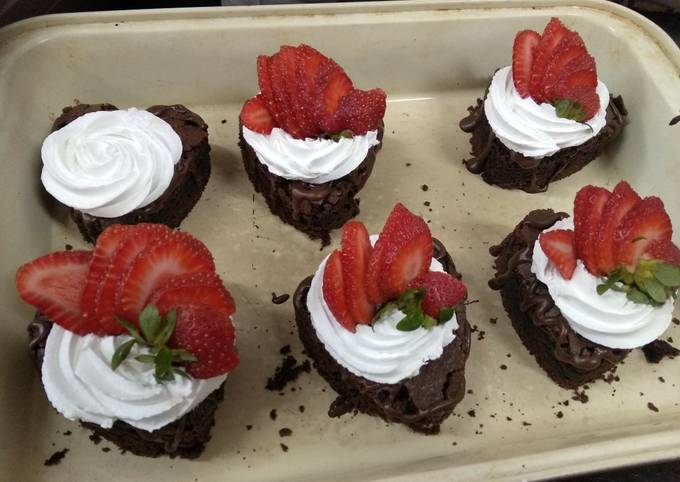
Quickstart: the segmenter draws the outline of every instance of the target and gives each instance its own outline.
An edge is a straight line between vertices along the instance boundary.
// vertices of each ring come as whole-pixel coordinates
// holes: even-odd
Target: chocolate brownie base
[[[377,383],[351,373],[331,356],[316,335],[307,306],[307,296],[312,280],[312,275],[302,281],[295,292],[294,302],[298,332],[308,355],[319,373],[339,395],[329,409],[329,416],[334,417],[355,410],[371,415],[378,416],[387,421],[405,424],[415,431],[430,434],[438,433],[442,422],[449,416],[465,394],[465,364],[470,351],[470,329],[464,305],[456,309],[458,324],[455,340],[445,347],[440,357],[425,364],[416,376],[394,384]],[[452,260],[439,240],[434,242],[434,256],[443,264],[446,271],[459,278]]]
[[[209,179],[211,170],[210,155],[210,146],[208,142],[208,127],[201,117],[181,105],[158,105],[147,108],[148,111],[167,122],[180,137],[183,147],[183,152],[180,160],[175,166],[175,172],[170,184],[161,197],[145,207],[137,209],[123,216],[112,218],[104,218],[90,215],[75,209],[70,209],[71,214],[85,240],[93,242],[104,229],[113,224],[136,224],[145,222],[165,224],[173,228],[178,227],[183,219],[188,215],[200,198]],[[75,106],[64,108],[62,115],[55,120],[52,131],[58,130],[84,114],[91,112],[118,110],[112,104],[80,104]]]
[[[463,161],[470,172],[481,175],[486,183],[508,189],[520,189],[529,193],[543,192],[547,190],[549,183],[566,177],[580,170],[600,154],[610,142],[619,136],[624,126],[627,113],[621,97],[611,97],[606,113],[606,124],[596,136],[581,145],[562,149],[553,155],[540,158],[526,157],[507,148],[495,135],[485,115],[483,100],[478,98],[476,106],[468,107],[469,115],[460,121],[460,128],[467,133],[471,133],[472,158]]]
[[[265,164],[261,163],[252,147],[243,138],[243,125],[239,126],[239,144],[246,172],[256,191],[262,194],[271,212],[288,224],[305,233],[313,239],[321,239],[324,245],[330,244],[330,231],[341,227],[359,213],[359,200],[355,197],[363,187],[371,174],[377,153],[382,146],[384,129],[381,125],[378,131],[379,144],[370,148],[363,162],[353,171],[339,179],[320,184],[312,184],[301,181],[289,180],[271,173]]]
[[[103,428],[93,423],[81,422],[82,426],[90,430],[95,434],[110,441],[122,449],[141,456],[154,457],[165,455],[190,459],[196,458],[200,456],[211,437],[210,432],[214,422],[216,409],[224,397],[224,385],[223,384],[192,410],[177,420],[159,429],[152,432],[136,428],[122,421],[116,421],[110,429]],[[41,370],[46,342],[53,323],[38,312],[28,328],[30,353],[39,371]]]
[[[495,258],[495,277],[488,283],[491,288],[500,291],[503,304],[515,330],[525,346],[536,359],[538,363],[557,384],[565,388],[572,389],[599,378],[626,357],[630,350],[612,349],[587,340],[572,329],[552,299],[547,288],[531,271],[534,244],[541,232],[559,220],[569,216],[565,213],[556,213],[551,210],[536,210],[529,213],[500,244],[491,248],[490,252]]]

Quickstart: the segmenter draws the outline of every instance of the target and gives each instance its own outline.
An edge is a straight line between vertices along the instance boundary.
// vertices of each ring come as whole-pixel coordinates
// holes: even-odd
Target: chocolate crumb
[[[72,250],[73,248],[74,247],[70,244],[65,244],[65,250],[68,251]]]
[[[571,399],[577,401],[578,401],[584,404],[588,402],[589,401],[589,397],[588,396],[585,392],[585,386],[583,391],[579,391],[578,388],[574,389],[574,394]]]
[[[283,427],[285,428],[280,429],[279,432],[279,436],[282,437],[288,437],[292,435],[293,431],[289,428]]]
[[[290,297],[290,295],[286,293],[277,296],[275,292],[272,292],[272,303],[277,304],[277,305],[285,303]]]
[[[409,162],[405,163],[406,168],[407,167],[409,167],[413,164]]]
[[[96,445],[98,445],[102,440],[101,436],[95,433],[92,433],[89,437],[90,440]]]
[[[108,447],[102,447],[102,452],[107,453],[111,451],[112,450]]]
[[[287,452],[288,450],[288,446],[286,444],[280,443],[280,446],[283,452]]]
[[[497,322],[497,318],[490,318],[489,321],[490,323],[495,325]]]
[[[47,466],[52,466],[57,465],[63,460],[65,456],[69,451],[69,449],[65,448],[65,449],[58,451],[54,452],[49,458],[44,461],[44,465]]]
[[[429,190],[429,186],[427,184],[423,184],[421,187],[422,191],[426,192],[427,191]]]
[[[514,419],[510,418],[512,417],[506,416],[506,420],[508,421],[512,421]]]
[[[291,349],[290,345],[285,345],[280,348],[279,353],[282,355],[287,355],[291,353]]]
[[[222,119],[221,122],[222,124],[226,124],[227,122],[227,120],[226,119]]]
[[[653,411],[658,413],[659,411],[659,410],[652,402],[648,402],[647,406],[649,410]]]
[[[303,405],[301,405],[297,408],[299,408],[300,413],[304,413],[305,409],[305,406]]]
[[[665,383],[665,381],[664,377],[660,376],[659,375],[658,379],[661,383]]]
[[[503,370],[507,370],[508,366],[507,368],[507,365],[503,364],[501,366],[500,364],[500,369]]]
[[[468,394],[472,394],[474,393],[472,389],[468,389],[467,392]]]
[[[277,412],[276,409],[272,409],[269,415],[271,420],[276,420],[277,416]]]
[[[679,319],[674,317],[672,320],[672,322],[676,325],[680,325],[680,321]]]
[[[680,115],[677,115],[670,120],[669,125],[670,126],[672,126],[680,122]]]
[[[484,330],[480,330],[478,334],[477,340],[480,341],[484,340],[485,336],[485,332]]]
[[[73,433],[69,430],[66,431],[62,434],[65,436],[69,436]]]
[[[246,430],[250,431],[251,429],[252,431],[253,426],[249,424],[247,425],[246,426]]]
[[[466,413],[471,417],[476,417],[476,415],[475,410],[470,410]]]
[[[523,426],[531,426],[532,424],[528,422],[524,421],[522,423]]]
[[[662,340],[656,340],[642,347],[645,358],[649,363],[656,364],[658,363],[666,357],[673,359],[680,354],[680,350],[674,347],[667,342]]]
[[[301,364],[299,364],[296,358],[288,354],[284,359],[281,365],[275,369],[275,373],[273,377],[268,378],[265,388],[272,391],[282,391],[288,383],[296,380],[302,372],[310,373],[311,369],[311,365],[308,359]]]
[[[562,411],[559,411],[555,414],[558,419],[564,418],[563,417],[564,415]]]

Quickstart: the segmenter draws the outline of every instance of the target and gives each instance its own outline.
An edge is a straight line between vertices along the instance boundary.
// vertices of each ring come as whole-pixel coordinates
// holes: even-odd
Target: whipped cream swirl
[[[655,340],[662,335],[671,323],[674,304],[672,298],[660,307],[634,303],[626,298],[625,293],[609,290],[602,295],[597,295],[596,288],[602,281],[587,271],[582,261],[578,259],[576,268],[570,280],[563,278],[556,267],[548,259],[537,240],[534,247],[531,271],[546,285],[551,296],[564,317],[574,331],[591,341],[610,348],[629,349],[643,346]],[[573,229],[573,219],[567,218],[557,222],[544,232],[560,229]]]
[[[124,215],[134,210],[148,205],[160,197],[169,186],[174,174],[175,164],[180,160],[183,148],[181,139],[168,123],[147,111],[132,108],[127,110],[89,112],[49,135],[43,143],[41,153],[43,164],[41,179],[46,190],[61,203],[94,216],[112,218]]]
[[[135,355],[149,352],[146,348],[135,345],[128,359],[114,371],[110,368],[110,361],[117,347],[131,338],[125,335],[100,337],[92,335],[79,336],[54,324],[47,339],[42,367],[42,380],[48,399],[56,409],[68,419],[95,423],[104,428],[110,428],[117,419],[140,429],[152,431],[171,423],[190,411],[225,381],[226,375],[205,379],[187,379],[177,376],[173,382],[158,383],[154,377],[154,368],[152,364],[141,363],[134,360]]]
[[[609,102],[609,92],[605,84],[598,80],[596,91],[600,100],[600,108],[596,115],[585,123],[580,123],[573,120],[558,117],[554,107],[548,103],[537,104],[531,97],[522,98],[515,88],[510,65],[497,71],[493,77],[484,105],[484,112],[495,135],[506,147],[527,157],[540,158],[554,154],[563,148],[581,145],[598,134],[606,124],[606,112]]]
[[[455,331],[458,327],[456,316],[447,322],[428,329],[421,327],[413,331],[400,331],[395,327],[405,314],[397,309],[387,313],[371,325],[357,325],[355,333],[348,331],[335,318],[323,297],[323,274],[328,256],[320,265],[313,278],[307,297],[307,305],[316,334],[332,357],[350,372],[356,375],[378,383],[393,384],[417,375],[421,367],[429,361],[441,357],[444,348],[455,339]],[[431,271],[443,271],[443,266],[434,258],[431,267]],[[375,242],[378,236],[372,236],[370,241]]]
[[[370,131],[363,135],[350,138],[342,138],[337,142],[330,139],[296,139],[282,129],[276,127],[267,135],[255,132],[243,126],[243,136],[246,142],[252,147],[260,161],[267,166],[271,173],[289,180],[298,180],[313,184],[321,184],[338,179],[348,174],[358,167],[364,160],[370,148],[380,143],[377,130]]]

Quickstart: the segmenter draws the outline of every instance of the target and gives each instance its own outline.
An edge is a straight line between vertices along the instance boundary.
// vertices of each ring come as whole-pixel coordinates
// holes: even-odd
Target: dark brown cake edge
[[[243,138],[243,125],[239,124],[239,144],[245,169],[256,192],[262,194],[271,213],[277,216],[283,221],[314,239],[321,239],[324,246],[330,243],[330,232],[341,227],[359,213],[359,200],[356,196],[364,186],[372,172],[377,152],[381,149],[384,130],[382,124],[378,130],[379,144],[370,148],[365,158],[357,168],[342,178],[321,184],[312,184],[301,181],[292,181],[270,173],[266,165],[260,162],[254,150]]]
[[[551,379],[563,388],[573,389],[602,377],[626,357],[630,350],[612,349],[587,340],[572,329],[552,299],[546,286],[538,280],[531,270],[534,243],[542,231],[568,215],[547,209],[531,211],[500,244],[491,248],[490,253],[495,257],[494,268],[497,275],[488,283],[491,288],[500,291],[502,302],[514,328],[524,345]]]
[[[82,426],[92,431],[95,437],[98,436],[110,441],[124,451],[128,451],[140,456],[155,457],[167,455],[173,458],[177,457],[189,459],[194,459],[200,456],[211,437],[210,433],[215,421],[215,413],[224,396],[224,384],[222,384],[192,410],[173,422],[159,429],[152,432],[136,428],[120,420],[116,421],[111,428],[107,429],[93,423],[85,422],[80,422]],[[39,373],[41,370],[46,342],[53,323],[40,313],[36,313],[34,320],[28,325],[29,341],[29,351]]]
[[[310,276],[301,282],[294,295],[294,302],[298,332],[307,353],[319,373],[339,395],[329,409],[329,416],[334,417],[354,410],[379,417],[388,422],[402,423],[417,432],[428,434],[438,433],[442,422],[449,416],[465,394],[465,363],[470,353],[470,326],[467,320],[465,305],[456,308],[458,325],[455,340],[445,347],[440,357],[425,364],[416,376],[395,384],[376,383],[351,373],[332,357],[318,338],[312,324],[306,301],[312,277]],[[442,244],[434,240],[434,257],[442,263],[446,271],[459,278],[452,260]]]
[[[168,123],[179,136],[183,145],[182,157],[175,167],[175,174],[169,187],[161,197],[147,206],[135,210],[125,215],[113,218],[104,218],[90,215],[69,207],[72,218],[86,241],[94,243],[99,234],[112,224],[161,223],[175,229],[185,219],[201,197],[211,173],[210,150],[208,139],[207,125],[202,118],[182,105],[156,105],[146,109]],[[63,109],[62,115],[55,120],[52,131],[57,130],[83,115],[89,112],[118,110],[112,104],[81,104]]]

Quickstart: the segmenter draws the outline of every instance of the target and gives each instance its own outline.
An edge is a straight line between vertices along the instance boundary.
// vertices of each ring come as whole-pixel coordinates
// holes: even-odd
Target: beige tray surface
[[[591,182],[612,187],[621,177],[630,180],[644,194],[655,192],[664,198],[673,218],[680,224],[680,193],[677,188],[678,127],[667,126],[680,107],[680,52],[660,30],[632,12],[604,2],[581,0],[569,6],[559,2],[444,2],[188,10],[68,15],[37,18],[0,31],[0,147],[3,219],[0,297],[5,313],[0,340],[0,479],[13,481],[136,480],[238,481],[263,480],[520,480],[680,456],[679,360],[649,366],[636,350],[619,369],[620,382],[593,384],[586,405],[572,400],[572,392],[561,390],[547,379],[512,331],[497,294],[485,285],[491,274],[488,246],[499,241],[528,210],[539,207],[567,209],[578,187]],[[25,327],[32,311],[16,297],[12,275],[20,263],[68,243],[84,248],[71,222],[42,195],[39,182],[39,146],[56,115],[75,100],[144,107],[157,103],[183,103],[202,115],[210,126],[214,172],[204,196],[182,227],[205,241],[215,255],[218,269],[238,302],[238,341],[243,363],[228,379],[227,398],[219,410],[213,439],[200,461],[153,460],[103,451],[87,439],[87,433],[51,410],[27,356]],[[425,437],[362,415],[331,419],[325,413],[334,395],[316,373],[304,375],[281,395],[264,390],[265,381],[280,361],[279,348],[289,343],[298,359],[304,359],[294,328],[292,304],[272,305],[271,292],[292,294],[299,280],[311,273],[328,250],[273,218],[244,175],[237,145],[237,115],[243,100],[257,92],[255,55],[275,51],[280,44],[308,42],[338,60],[361,88],[383,87],[389,94],[384,147],[362,196],[361,220],[377,233],[393,203],[400,200],[429,220],[432,232],[446,243],[477,302],[469,306],[469,320],[477,327],[467,371],[470,391],[438,436]],[[598,71],[613,93],[623,93],[632,120],[622,139],[594,164],[536,196],[492,188],[464,169],[460,160],[468,155],[468,138],[456,126],[496,68],[509,63],[513,33],[524,28],[540,29],[553,14],[581,32],[598,62]],[[67,447],[71,450],[59,467],[43,467],[42,463],[53,451]],[[292,427],[293,436],[280,440],[278,429]],[[680,339],[680,328],[673,326],[666,335]],[[660,408],[658,414],[647,409],[648,401]]]

